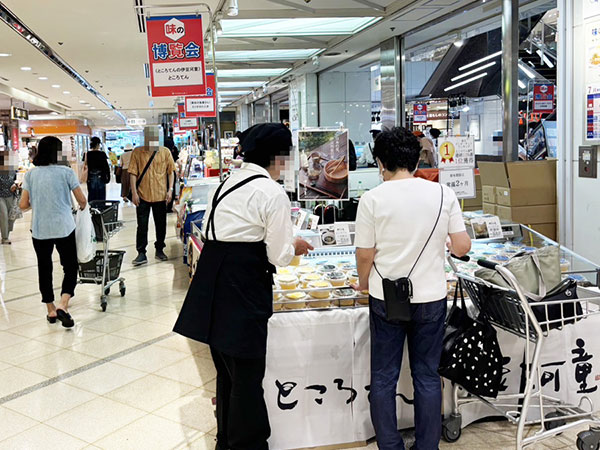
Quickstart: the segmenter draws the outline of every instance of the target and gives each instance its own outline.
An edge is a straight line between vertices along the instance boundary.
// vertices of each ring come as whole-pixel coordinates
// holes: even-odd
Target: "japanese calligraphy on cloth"
[[[150,17],[146,20],[152,97],[190,95],[206,95],[206,90],[202,20],[201,16],[191,15],[184,16]]]

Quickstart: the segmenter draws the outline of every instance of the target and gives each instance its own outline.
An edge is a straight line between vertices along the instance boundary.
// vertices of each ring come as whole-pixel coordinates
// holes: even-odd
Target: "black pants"
[[[167,219],[167,206],[165,201],[151,203],[140,199],[140,203],[137,209],[137,225],[136,248],[139,253],[145,253],[148,242],[148,225],[151,210],[154,219],[156,236],[155,246],[156,250],[163,250],[165,246],[166,229]]]
[[[262,385],[265,372],[266,358],[250,359],[231,357],[211,347],[212,356],[217,372],[217,450],[229,449],[234,450],[268,450],[267,440],[271,433]]]
[[[39,288],[42,295],[42,303],[50,303],[54,302],[53,280],[53,265],[52,256],[55,246],[58,251],[64,274],[62,285],[61,295],[66,294],[73,296],[77,281],[78,263],[75,236],[75,230],[70,235],[64,238],[42,240],[33,238],[33,243],[38,262],[38,270]]]
[[[106,184],[102,178],[102,174],[98,172],[91,172],[88,176],[87,186],[88,188],[88,201],[102,200],[106,200]]]

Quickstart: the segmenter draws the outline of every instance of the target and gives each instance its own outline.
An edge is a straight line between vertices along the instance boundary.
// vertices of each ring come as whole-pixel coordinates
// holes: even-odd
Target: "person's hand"
[[[17,189],[17,185],[15,184],[14,184],[10,187],[10,191],[14,193]]]
[[[139,206],[140,202],[140,199],[138,194],[134,192],[133,194],[132,192],[132,202],[136,207]]]
[[[364,291],[368,291],[368,284],[364,286],[358,283],[354,284],[350,284],[350,287],[356,291],[360,292]]]
[[[166,196],[165,202],[168,204],[172,201],[173,195],[173,193],[171,189],[169,189]]]
[[[309,250],[314,250],[314,247],[309,243],[303,239],[298,237],[294,240],[295,254],[296,256],[305,255],[307,254]]]

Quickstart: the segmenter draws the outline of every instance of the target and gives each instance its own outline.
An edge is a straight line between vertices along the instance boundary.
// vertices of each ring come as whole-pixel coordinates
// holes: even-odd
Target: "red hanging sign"
[[[206,95],[187,97],[185,99],[185,117],[216,117],[216,86],[214,73],[206,72]]]
[[[20,148],[20,144],[19,129],[17,128],[12,128],[12,150],[17,152]]]
[[[427,123],[428,119],[427,106],[427,104],[423,103],[416,103],[418,104],[414,104],[413,111],[413,123]]]
[[[191,15],[184,16],[150,17],[146,20],[151,85],[152,97],[172,96],[201,95],[206,94],[206,87],[204,67],[203,33],[201,16]]]
[[[186,117],[186,115],[184,105],[183,103],[178,103],[177,105],[178,119],[181,119]]]
[[[533,108],[533,112],[540,113],[550,114],[554,111],[555,93],[555,85],[548,83],[534,84]]]

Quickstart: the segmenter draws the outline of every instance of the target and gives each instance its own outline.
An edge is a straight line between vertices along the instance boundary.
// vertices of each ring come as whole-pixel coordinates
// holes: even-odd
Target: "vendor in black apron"
[[[217,373],[217,449],[267,449],[270,430],[262,383],[265,374],[267,335],[267,323],[272,314],[273,295],[272,289],[274,266],[287,266],[295,255],[305,254],[313,248],[304,240],[293,237],[290,202],[284,190],[275,180],[279,179],[290,156],[292,143],[290,130],[280,124],[259,124],[245,131],[240,138],[244,153],[244,165],[223,183],[209,199],[203,226],[204,245],[197,266],[196,272],[174,329],[178,333],[189,338],[209,344]]]

